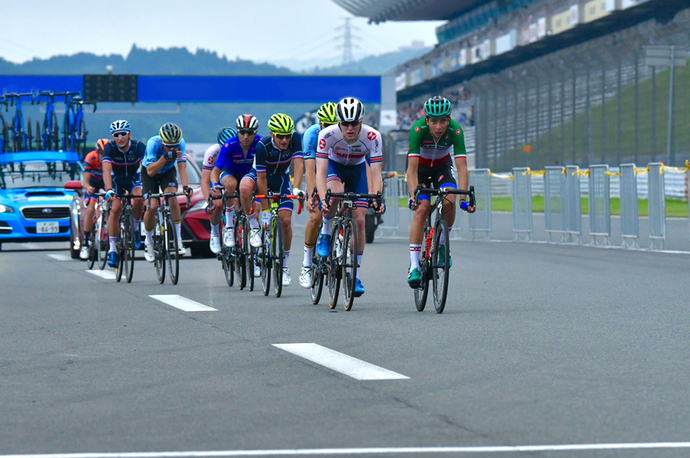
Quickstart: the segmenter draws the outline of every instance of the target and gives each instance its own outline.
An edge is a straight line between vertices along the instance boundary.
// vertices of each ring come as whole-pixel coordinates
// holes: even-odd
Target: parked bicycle
[[[12,118],[11,127],[10,125],[11,134],[12,150],[15,152],[26,151],[30,150],[31,141],[33,137],[31,130],[31,120],[29,116],[28,121],[28,130],[24,130],[24,119],[21,101],[22,101],[22,98],[31,97],[31,103],[34,104],[34,95],[33,91],[28,93],[13,93],[5,94],[6,99],[9,99],[10,105],[15,107],[15,113]]]
[[[361,194],[349,192],[341,193],[334,193],[328,190],[324,199],[328,205],[331,198],[340,198],[338,205],[338,210],[332,222],[333,228],[329,253],[331,253],[327,262],[327,273],[326,282],[328,286],[329,298],[329,305],[331,309],[336,308],[340,286],[342,281],[343,304],[346,311],[351,311],[355,296],[354,292],[356,283],[358,266],[357,259],[358,236],[355,223],[352,214],[352,210],[355,206],[355,200],[362,199],[369,199],[377,209],[381,204],[382,194]]]
[[[4,117],[0,113],[0,153],[10,152],[10,143],[9,130],[7,125],[6,125]],[[6,113],[8,111],[9,105],[9,101],[4,97],[0,101],[0,105],[4,105]]]
[[[451,253],[448,226],[443,216],[443,204],[449,194],[465,195],[469,197],[469,207],[475,207],[475,200],[474,187],[470,186],[470,190],[462,190],[450,188],[423,188],[419,186],[415,193],[415,200],[418,204],[420,194],[432,196],[437,196],[435,201],[431,204],[428,216],[425,224],[422,249],[420,256],[420,270],[421,282],[419,287],[414,289],[415,304],[418,311],[424,310],[429,290],[429,283],[432,283],[435,311],[440,314],[444,311],[447,297]],[[439,250],[442,239],[445,243],[445,250]]]
[[[176,196],[188,196],[182,193],[163,192],[165,193],[150,194],[148,198],[149,208],[151,204],[151,199],[163,199],[163,203],[158,206],[156,213],[156,223],[153,237],[154,241],[153,245],[155,258],[154,263],[156,270],[159,283],[165,283],[166,265],[171,283],[175,286],[179,280],[179,251],[178,240],[175,223],[171,213],[169,199]],[[189,208],[189,198],[187,201],[187,208]]]
[[[124,271],[127,283],[131,282],[133,275],[135,255],[135,231],[134,220],[132,214],[132,199],[141,197],[128,194],[119,196],[122,204],[122,210],[120,216],[118,237],[116,247],[118,255],[118,265],[116,269],[116,281],[120,282]]]
[[[64,92],[44,91],[38,94],[38,99],[40,102],[40,97],[45,97],[46,103],[46,110],[40,135],[38,135],[39,130],[37,121],[37,138],[38,150],[42,147],[47,150],[56,150],[60,149],[59,129],[57,115],[55,109],[55,97],[64,96],[67,104],[72,96],[81,93],[68,91]]]
[[[86,102],[82,100],[80,96],[76,95],[71,97],[71,101],[66,95],[66,109],[63,124],[63,149],[67,151],[75,151],[80,153],[83,157],[86,153],[87,130],[84,118],[83,105],[92,105],[94,113],[97,108],[96,102]]]
[[[255,198],[260,199],[270,199],[270,203],[271,217],[268,225],[269,229],[267,230],[262,226],[262,244],[257,253],[257,262],[261,270],[262,286],[262,290],[265,296],[269,294],[272,275],[273,276],[275,297],[280,297],[282,293],[284,246],[282,225],[278,213],[280,199],[286,198],[299,200],[298,213],[301,213],[303,201],[301,197],[289,194],[270,194],[268,195],[256,195]]]

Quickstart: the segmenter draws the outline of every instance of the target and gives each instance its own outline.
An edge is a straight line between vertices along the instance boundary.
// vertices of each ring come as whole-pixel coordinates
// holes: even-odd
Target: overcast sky
[[[4,19],[0,28],[0,57],[18,63],[33,59],[80,52],[127,55],[133,44],[146,49],[175,47],[186,47],[192,51],[201,48],[215,51],[232,59],[238,57],[259,62],[278,62],[288,60],[308,60],[316,57],[342,55],[336,38],[343,30],[336,30],[350,14],[329,0],[115,0],[1,0]],[[427,47],[436,43],[435,28],[439,22],[388,22],[378,25],[368,25],[365,18],[355,18],[352,23],[360,29],[352,32],[361,38],[353,41],[361,48],[353,50],[356,58],[393,51],[416,40],[424,41]]]

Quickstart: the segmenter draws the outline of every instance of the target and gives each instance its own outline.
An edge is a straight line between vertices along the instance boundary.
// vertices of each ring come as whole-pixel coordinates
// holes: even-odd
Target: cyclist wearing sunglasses
[[[322,105],[317,112],[318,122],[307,129],[303,136],[305,177],[307,196],[311,197],[316,185],[316,152],[319,133],[327,127],[337,124],[336,111],[336,104],[331,101]],[[305,227],[304,258],[300,272],[299,285],[305,288],[310,288],[312,281],[312,254],[316,244],[319,226],[322,218],[319,205],[314,203],[310,197],[305,205],[309,213],[309,219]],[[297,194],[296,189],[292,194]]]
[[[450,188],[457,189],[458,182],[461,189],[468,189],[468,172],[463,131],[459,124],[450,117],[452,103],[442,96],[436,96],[429,99],[424,105],[425,117],[417,121],[410,130],[407,177],[410,196],[409,206],[414,212],[410,228],[410,255],[411,263],[408,275],[408,283],[411,288],[418,288],[421,281],[419,262],[425,222],[430,208],[430,199],[428,195],[419,195],[419,205],[413,199],[418,184],[431,188]],[[456,195],[448,194],[443,205],[443,213],[450,232],[455,221]],[[472,213],[476,210],[465,202],[466,196],[460,196],[461,206],[465,211]],[[445,259],[445,240],[440,240],[439,259]],[[452,267],[452,259],[448,263]],[[457,169],[457,182],[455,169]]]
[[[188,177],[186,169],[186,159],[185,141],[182,135],[182,131],[175,123],[165,123],[159,130],[159,135],[150,138],[147,143],[145,157],[142,164],[145,171],[142,177],[145,200],[151,194],[158,193],[160,188],[165,192],[178,192],[178,186],[175,164],[186,195],[191,196],[192,189],[188,185]],[[144,217],[146,236],[146,244],[145,259],[149,262],[153,262],[155,258],[153,247],[153,231],[155,227],[156,214],[159,204],[159,199],[152,199],[151,204]],[[169,198],[171,214],[175,223],[178,242],[178,255],[183,257],[186,253],[186,249],[183,245],[181,235],[181,213],[178,200],[176,196]]]
[[[219,131],[217,138],[217,142],[209,147],[205,152],[202,165],[201,188],[204,200],[208,202],[210,197],[213,192],[213,186],[212,173],[220,153],[221,147],[238,135],[233,128],[225,127]],[[206,212],[209,216],[210,226],[210,249],[215,255],[221,251],[219,227],[221,217],[222,205],[222,201],[214,200],[206,207]]]
[[[109,139],[99,139],[96,144],[96,149],[86,155],[84,161],[84,167],[83,186],[85,190],[84,197],[84,204],[86,208],[83,224],[84,226],[84,242],[81,247],[80,256],[82,260],[88,259],[89,253],[90,236],[93,229],[93,219],[98,198],[93,195],[104,187],[102,165],[103,152],[105,145],[109,143]]]
[[[242,114],[236,120],[237,137],[231,139],[222,146],[211,176],[214,189],[224,187],[227,196],[234,194],[241,179],[251,171],[254,160],[256,147],[262,137],[257,135],[258,121],[256,117],[250,114]],[[223,234],[223,244],[227,247],[235,247],[234,230],[234,203],[226,207],[226,224]],[[214,196],[218,196],[218,192],[214,192]]]
[[[349,97],[338,102],[336,109],[338,124],[322,130],[319,135],[316,156],[317,168],[316,179],[319,195],[325,196],[327,189],[335,193],[350,192],[361,194],[382,192],[382,177],[381,173],[382,157],[381,135],[376,129],[361,123],[365,110],[363,104],[357,99]],[[337,209],[338,201],[333,198],[329,205],[322,201],[323,224],[317,244],[317,254],[322,257],[328,257],[332,227],[331,223]],[[354,218],[357,229],[357,262],[361,267],[365,242],[365,220],[369,201],[360,199],[355,201]],[[364,294],[364,287],[357,277],[354,294],[357,297]],[[368,182],[367,171],[367,157],[371,167],[371,187]],[[383,202],[376,211],[382,214],[385,210]],[[359,278],[360,269],[356,269]]]
[[[140,166],[145,154],[146,146],[142,142],[131,139],[131,124],[125,120],[116,120],[109,125],[113,140],[105,145],[103,156],[103,177],[106,200],[111,201],[111,212],[108,221],[109,244],[108,263],[109,267],[116,267],[118,262],[116,250],[116,245],[120,215],[122,206],[120,200],[116,196],[121,195],[126,192],[135,196],[142,196],[142,190]],[[144,206],[143,199],[132,199],[132,213],[136,228],[140,224]],[[135,234],[137,243],[139,243],[138,230]]]
[[[240,198],[251,228],[250,237],[250,244],[254,247],[260,247],[262,243],[260,232],[259,223],[256,218],[256,212],[252,212],[252,196],[255,190],[258,195],[266,195],[268,191],[277,194],[290,194],[290,181],[289,170],[290,166],[294,161],[294,184],[296,188],[300,187],[303,175],[303,154],[301,136],[293,134],[295,127],[293,120],[286,114],[278,113],[270,117],[268,124],[270,135],[257,143],[253,169],[240,181]],[[291,282],[288,261],[292,237],[291,219],[293,207],[292,199],[281,199],[279,203],[279,218],[282,226],[284,251],[283,274],[283,286],[288,286]],[[271,217],[270,201],[262,198],[261,203],[262,209],[261,222],[266,229]]]

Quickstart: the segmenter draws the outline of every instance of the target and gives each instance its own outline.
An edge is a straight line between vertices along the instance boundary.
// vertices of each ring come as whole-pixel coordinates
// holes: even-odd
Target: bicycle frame
[[[55,109],[55,96],[65,96],[66,98],[77,93],[63,92],[44,91],[38,94],[39,100],[42,95],[46,100],[46,110],[43,124],[41,137],[43,142],[43,147],[46,149],[59,149],[59,138],[57,122],[57,117]]]
[[[151,194],[147,197],[150,208],[152,199],[159,199],[159,204],[156,210],[156,223],[154,237],[154,243],[155,265],[159,282],[163,283],[165,279],[165,265],[167,261],[171,283],[178,284],[179,276],[179,267],[178,240],[171,213],[170,198],[178,196],[187,196],[183,193],[174,193],[164,192],[162,193]],[[189,206],[189,200],[186,205]]]
[[[29,151],[29,142],[28,135],[24,129],[24,124],[23,113],[21,105],[21,98],[31,96],[32,104],[34,103],[34,93],[30,92],[31,93],[14,93],[6,94],[5,96],[10,99],[11,105],[15,106],[15,113],[12,120],[12,134],[13,148],[14,152],[25,151]]]
[[[71,151],[77,151],[77,148],[85,149],[87,132],[84,121],[83,105],[92,105],[94,113],[97,108],[96,102],[86,102],[82,100],[80,96],[76,95],[68,102],[66,96],[66,109],[65,122],[68,123],[64,133],[67,138],[63,144],[69,145]],[[86,151],[81,151],[82,155]]]

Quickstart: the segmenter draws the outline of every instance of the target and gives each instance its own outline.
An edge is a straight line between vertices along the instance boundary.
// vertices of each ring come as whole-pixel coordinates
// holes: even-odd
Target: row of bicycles
[[[83,100],[80,91],[72,92],[37,91],[24,93],[5,93],[0,96],[0,107],[4,106],[5,114],[9,113],[10,108],[14,108],[14,113],[8,117],[10,121],[6,122],[5,117],[0,112],[0,153],[47,150],[53,150],[74,151],[80,153],[82,157],[86,154],[87,130],[84,115],[84,106],[91,106],[95,113],[97,106],[96,102],[88,102]],[[22,101],[30,101],[31,105],[45,103],[45,111],[43,123],[37,120],[34,125],[28,116],[25,124]],[[59,126],[57,113],[55,107],[57,98],[59,104],[61,97],[64,102],[63,126]]]

